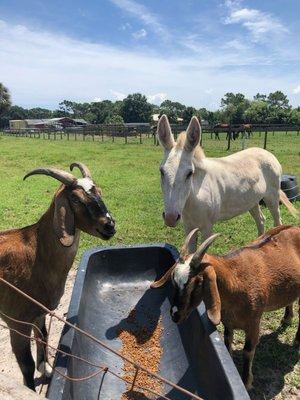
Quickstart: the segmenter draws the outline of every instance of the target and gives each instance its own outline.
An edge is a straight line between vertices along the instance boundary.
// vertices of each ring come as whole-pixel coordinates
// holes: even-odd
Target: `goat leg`
[[[46,379],[50,378],[52,374],[52,370],[51,368],[47,363],[47,352],[46,345],[41,343],[37,343],[37,369]],[[48,333],[46,328],[45,319],[45,315],[43,315],[36,320],[35,323],[41,331],[35,330],[34,333],[36,338],[40,338],[42,340],[46,342],[48,337]]]
[[[259,340],[259,321],[254,324],[251,327],[246,333],[245,343],[243,351],[243,371],[242,378],[246,388],[248,390],[252,389],[253,378],[252,369],[252,365],[256,347]]]
[[[231,356],[232,356],[232,350],[233,334],[233,330],[228,328],[229,327],[224,326],[224,341],[228,351]]]
[[[298,324],[298,328],[295,339],[295,345],[298,345],[299,347],[300,343],[300,299],[299,297],[298,312],[299,317]]]
[[[29,388],[35,391],[34,376],[35,364],[31,353],[30,340],[29,338],[26,338],[13,331],[10,331],[10,335],[12,350],[16,357],[19,366],[23,375],[23,380],[25,385]],[[31,326],[27,326],[17,327],[10,324],[9,327],[17,329],[25,335],[30,336],[31,332]]]
[[[293,303],[292,303],[285,307],[285,313],[283,318],[281,322],[282,322],[282,325],[291,325],[294,314],[293,311]]]

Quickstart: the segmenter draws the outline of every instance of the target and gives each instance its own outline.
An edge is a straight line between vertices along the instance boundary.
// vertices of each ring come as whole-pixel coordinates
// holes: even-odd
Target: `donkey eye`
[[[189,171],[186,177],[186,179],[188,179],[192,176],[193,172],[194,171]]]

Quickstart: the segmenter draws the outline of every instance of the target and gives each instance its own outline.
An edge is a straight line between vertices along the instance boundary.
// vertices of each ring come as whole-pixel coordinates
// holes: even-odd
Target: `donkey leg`
[[[275,195],[277,196],[272,197],[264,198],[266,205],[270,211],[271,214],[274,222],[274,226],[278,226],[282,224],[282,221],[280,216],[279,199],[279,194]]]
[[[251,215],[255,221],[257,228],[258,232],[258,236],[262,235],[264,233],[265,227],[265,217],[262,212],[260,208],[259,204],[258,204],[251,209],[249,211]]]
[[[52,372],[52,371],[51,367],[47,364],[48,359],[47,361],[46,345],[41,343],[37,343],[37,369],[45,378],[49,378],[51,376]],[[39,329],[40,329],[41,333],[37,330],[36,329],[34,333],[36,338],[40,339],[46,342],[48,337],[48,333],[46,328],[45,319],[45,315],[44,315],[40,317],[35,321],[35,322]]]
[[[17,332],[10,331],[10,335],[12,350],[16,357],[19,366],[23,375],[24,384],[31,389],[35,390],[34,380],[34,376],[35,364],[31,352],[30,343],[30,339],[20,336]],[[31,326],[24,326],[20,327],[18,326],[17,330],[30,337],[31,331]]]

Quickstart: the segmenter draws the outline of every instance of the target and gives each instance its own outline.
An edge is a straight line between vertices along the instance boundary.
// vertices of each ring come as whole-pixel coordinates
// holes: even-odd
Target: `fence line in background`
[[[96,125],[91,127],[84,127],[83,129],[67,128],[65,130],[57,131],[42,129],[35,129],[9,130],[0,132],[2,136],[24,137],[47,140],[64,140],[84,141],[88,140],[102,142],[109,137],[114,143],[116,138],[123,138],[126,145],[128,142],[128,138],[136,138],[141,145],[144,138],[152,138],[154,146],[159,144],[156,135],[156,130],[148,126],[144,126],[133,128],[117,125],[107,126],[109,125]],[[230,150],[232,141],[241,137],[242,141],[242,149],[245,145],[245,138],[250,139],[254,132],[258,133],[260,138],[264,133],[264,144],[263,146],[266,150],[267,146],[268,134],[271,133],[273,137],[277,131],[282,133],[295,132],[299,137],[300,126],[296,125],[270,125],[262,124],[260,125],[252,125],[251,132],[239,131],[240,125],[232,125],[225,130],[210,126],[206,126],[202,127],[202,134],[210,134],[210,138],[220,140],[220,133],[226,133],[227,146],[227,150]],[[176,140],[178,134],[187,128],[183,125],[171,125]],[[203,137],[201,137],[201,144],[202,146]]]

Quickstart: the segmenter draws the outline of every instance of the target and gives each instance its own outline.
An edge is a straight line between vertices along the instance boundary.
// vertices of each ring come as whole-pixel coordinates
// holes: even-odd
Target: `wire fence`
[[[45,359],[47,359],[49,348],[57,352],[74,359],[79,360],[97,369],[97,370],[89,375],[82,377],[74,377],[63,374],[56,368],[47,361],[50,366],[57,373],[67,380],[75,382],[82,382],[94,378],[103,372],[103,379],[105,374],[109,373],[118,379],[123,381],[130,385],[130,391],[132,391],[136,388],[144,392],[147,392],[160,398],[166,400],[172,400],[165,395],[167,394],[159,393],[150,388],[142,386],[136,383],[137,376],[140,370],[144,372],[153,378],[171,387],[177,391],[188,396],[192,399],[197,400],[204,400],[201,397],[172,382],[164,377],[145,368],[142,364],[135,362],[128,357],[123,355],[122,354],[80,327],[72,324],[68,320],[61,317],[38,301],[1,277],[0,281],[32,303],[39,307],[45,313],[50,315],[48,330],[48,337],[45,339],[40,329],[35,324],[13,318],[0,311],[1,315],[19,325],[29,325],[39,333],[40,337],[26,335],[19,330],[2,324],[0,324],[1,327],[8,329],[31,341],[35,341],[37,345],[41,345],[45,346]],[[134,367],[136,372],[132,380],[127,379],[114,370],[110,365],[99,365],[79,356],[66,352],[59,348],[50,345],[49,341],[52,319],[54,318],[88,338],[101,347],[130,364]]]

